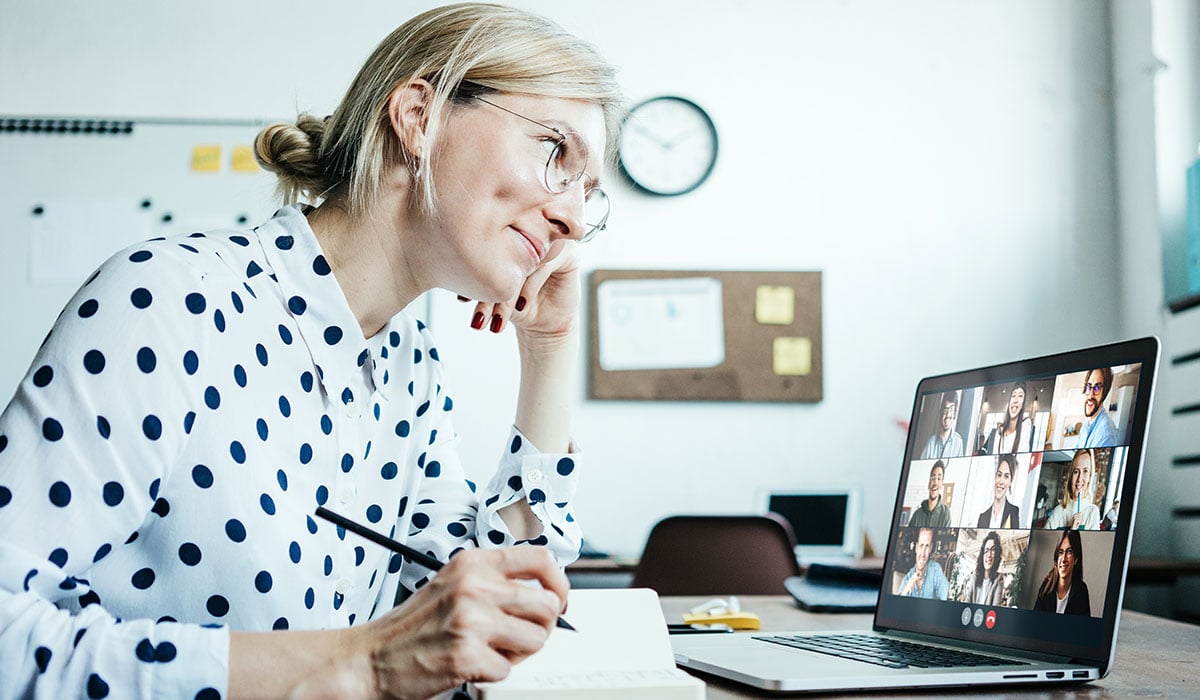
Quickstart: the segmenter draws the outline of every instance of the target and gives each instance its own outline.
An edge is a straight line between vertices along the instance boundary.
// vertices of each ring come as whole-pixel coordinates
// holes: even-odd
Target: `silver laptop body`
[[[826,649],[847,631],[672,636],[677,665],[770,691],[797,693],[921,687],[1080,683],[1105,677],[1112,665],[1159,354],[1158,339],[1145,338],[928,378],[918,384],[895,505],[880,594],[872,628],[858,633],[866,637],[985,657],[969,667],[953,661],[907,663],[903,657],[863,658],[809,650],[815,640]]]

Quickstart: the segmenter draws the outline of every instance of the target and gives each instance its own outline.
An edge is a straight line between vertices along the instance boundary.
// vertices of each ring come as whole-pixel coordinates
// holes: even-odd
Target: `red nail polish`
[[[461,295],[457,295],[457,297],[458,301],[462,302],[466,302],[470,301],[470,299],[466,297]]]
[[[474,315],[470,324],[472,328],[477,330],[482,328],[484,324],[484,315],[482,311],[477,311]]]
[[[499,333],[502,327],[503,323],[503,318],[498,314],[494,314],[491,320],[490,328],[491,332],[495,333]]]
[[[527,303],[525,297],[519,296],[515,304],[515,309],[518,311],[522,311],[525,307]]]

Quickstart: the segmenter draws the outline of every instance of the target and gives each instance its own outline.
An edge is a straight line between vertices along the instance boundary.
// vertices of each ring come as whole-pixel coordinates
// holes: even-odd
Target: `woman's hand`
[[[541,264],[527,278],[516,299],[502,303],[477,303],[471,322],[473,328],[499,333],[507,322],[511,322],[517,330],[519,340],[523,343],[551,342],[570,335],[576,328],[581,297],[579,259],[577,244],[572,240],[560,239],[553,242]],[[460,296],[460,300],[470,301]]]
[[[294,699],[333,697],[427,698],[466,682],[499,681],[507,676],[512,666],[542,648],[564,607],[569,584],[548,550],[534,546],[494,550],[464,550],[406,602],[378,620],[344,631],[347,637],[346,652],[331,668],[319,668],[290,695]],[[537,580],[544,588],[523,584],[521,580]]]

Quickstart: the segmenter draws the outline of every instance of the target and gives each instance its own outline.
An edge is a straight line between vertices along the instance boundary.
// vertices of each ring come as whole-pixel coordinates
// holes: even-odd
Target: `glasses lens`
[[[585,226],[585,231],[581,242],[586,242],[590,240],[599,232],[605,229],[610,210],[610,202],[604,191],[598,187],[594,187],[586,192],[583,211]]]
[[[582,177],[587,164],[588,156],[587,148],[581,137],[573,132],[563,132],[551,153],[546,165],[545,180],[548,191],[557,194],[565,191]]]

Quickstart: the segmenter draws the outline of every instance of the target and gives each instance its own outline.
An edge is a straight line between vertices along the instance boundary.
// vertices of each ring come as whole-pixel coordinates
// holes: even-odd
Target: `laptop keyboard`
[[[753,636],[757,640],[897,669],[912,667],[924,668],[971,667],[984,666],[1028,665],[1024,662],[970,652],[924,645],[880,636],[857,634],[845,634],[831,635],[796,636]]]

